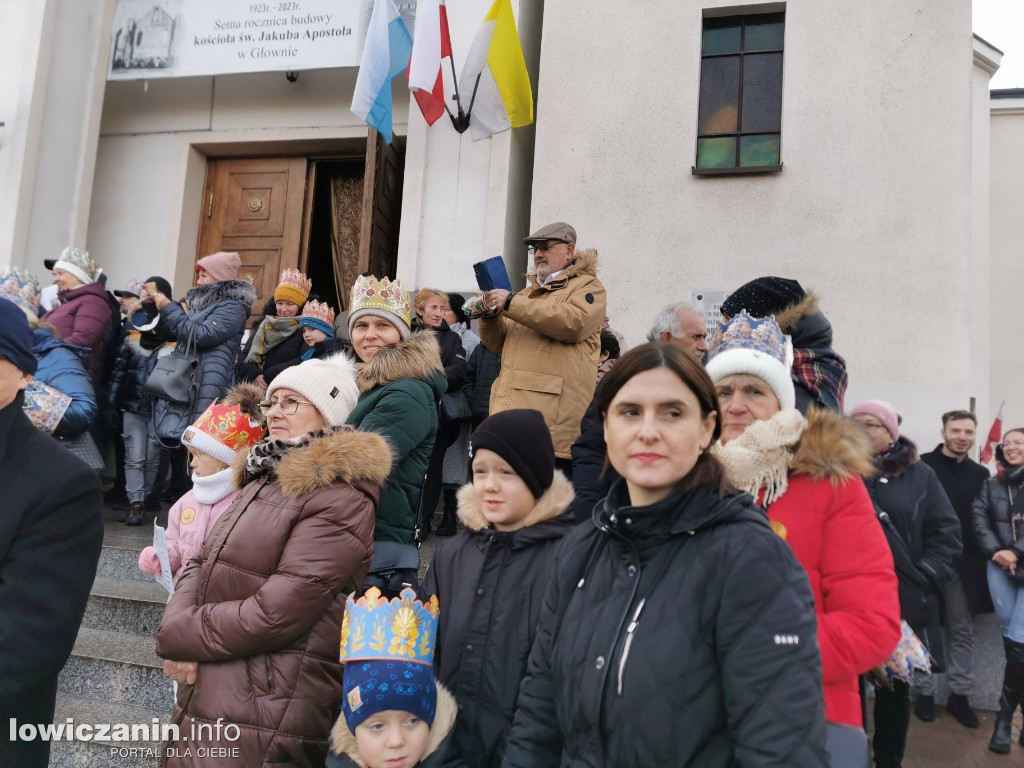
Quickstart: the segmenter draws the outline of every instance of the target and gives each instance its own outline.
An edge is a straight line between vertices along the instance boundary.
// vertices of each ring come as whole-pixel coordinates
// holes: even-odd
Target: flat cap
[[[528,245],[535,242],[547,241],[551,240],[575,244],[577,239],[576,231],[572,226],[564,222],[556,222],[542,227],[535,232],[524,239],[524,243]]]

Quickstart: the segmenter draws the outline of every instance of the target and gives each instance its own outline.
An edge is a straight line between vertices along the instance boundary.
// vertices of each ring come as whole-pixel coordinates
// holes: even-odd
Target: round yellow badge
[[[770,525],[772,529],[778,536],[784,540],[786,540],[788,535],[788,531],[785,525],[780,522],[774,520],[770,520]]]
[[[190,507],[182,509],[180,516],[180,525],[189,525],[196,519],[196,510]]]

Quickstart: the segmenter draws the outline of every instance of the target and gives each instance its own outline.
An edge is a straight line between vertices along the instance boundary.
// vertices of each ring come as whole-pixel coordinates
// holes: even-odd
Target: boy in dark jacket
[[[445,765],[497,768],[501,763],[534,636],[543,595],[549,581],[556,548],[574,523],[569,509],[573,496],[572,484],[556,469],[552,437],[539,411],[508,410],[487,418],[471,436],[472,483],[458,491],[458,514],[466,529],[438,547],[425,579],[424,594],[436,594],[444,607],[440,619],[436,663],[439,680],[456,694],[460,709]]]

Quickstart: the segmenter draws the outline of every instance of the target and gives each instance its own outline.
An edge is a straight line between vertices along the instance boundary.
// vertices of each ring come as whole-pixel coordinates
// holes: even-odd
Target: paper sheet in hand
[[[158,525],[154,521],[154,532],[153,545],[157,555],[161,570],[160,575],[155,577],[158,582],[171,594],[174,595],[174,585],[173,580],[174,576],[170,566],[169,557],[166,539],[166,530]]]
[[[473,264],[479,289],[484,292],[499,288],[509,291],[513,289],[501,255]]]

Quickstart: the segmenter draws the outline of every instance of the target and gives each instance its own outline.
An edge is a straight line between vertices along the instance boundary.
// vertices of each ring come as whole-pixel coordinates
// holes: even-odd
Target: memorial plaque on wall
[[[302,70],[358,66],[373,0],[203,0],[118,0],[113,27],[108,80],[128,80],[254,72]],[[403,16],[411,27],[414,3],[400,3]]]
[[[721,321],[721,305],[733,291],[709,290],[692,291],[692,306],[703,317],[707,331],[706,340],[710,342]]]

